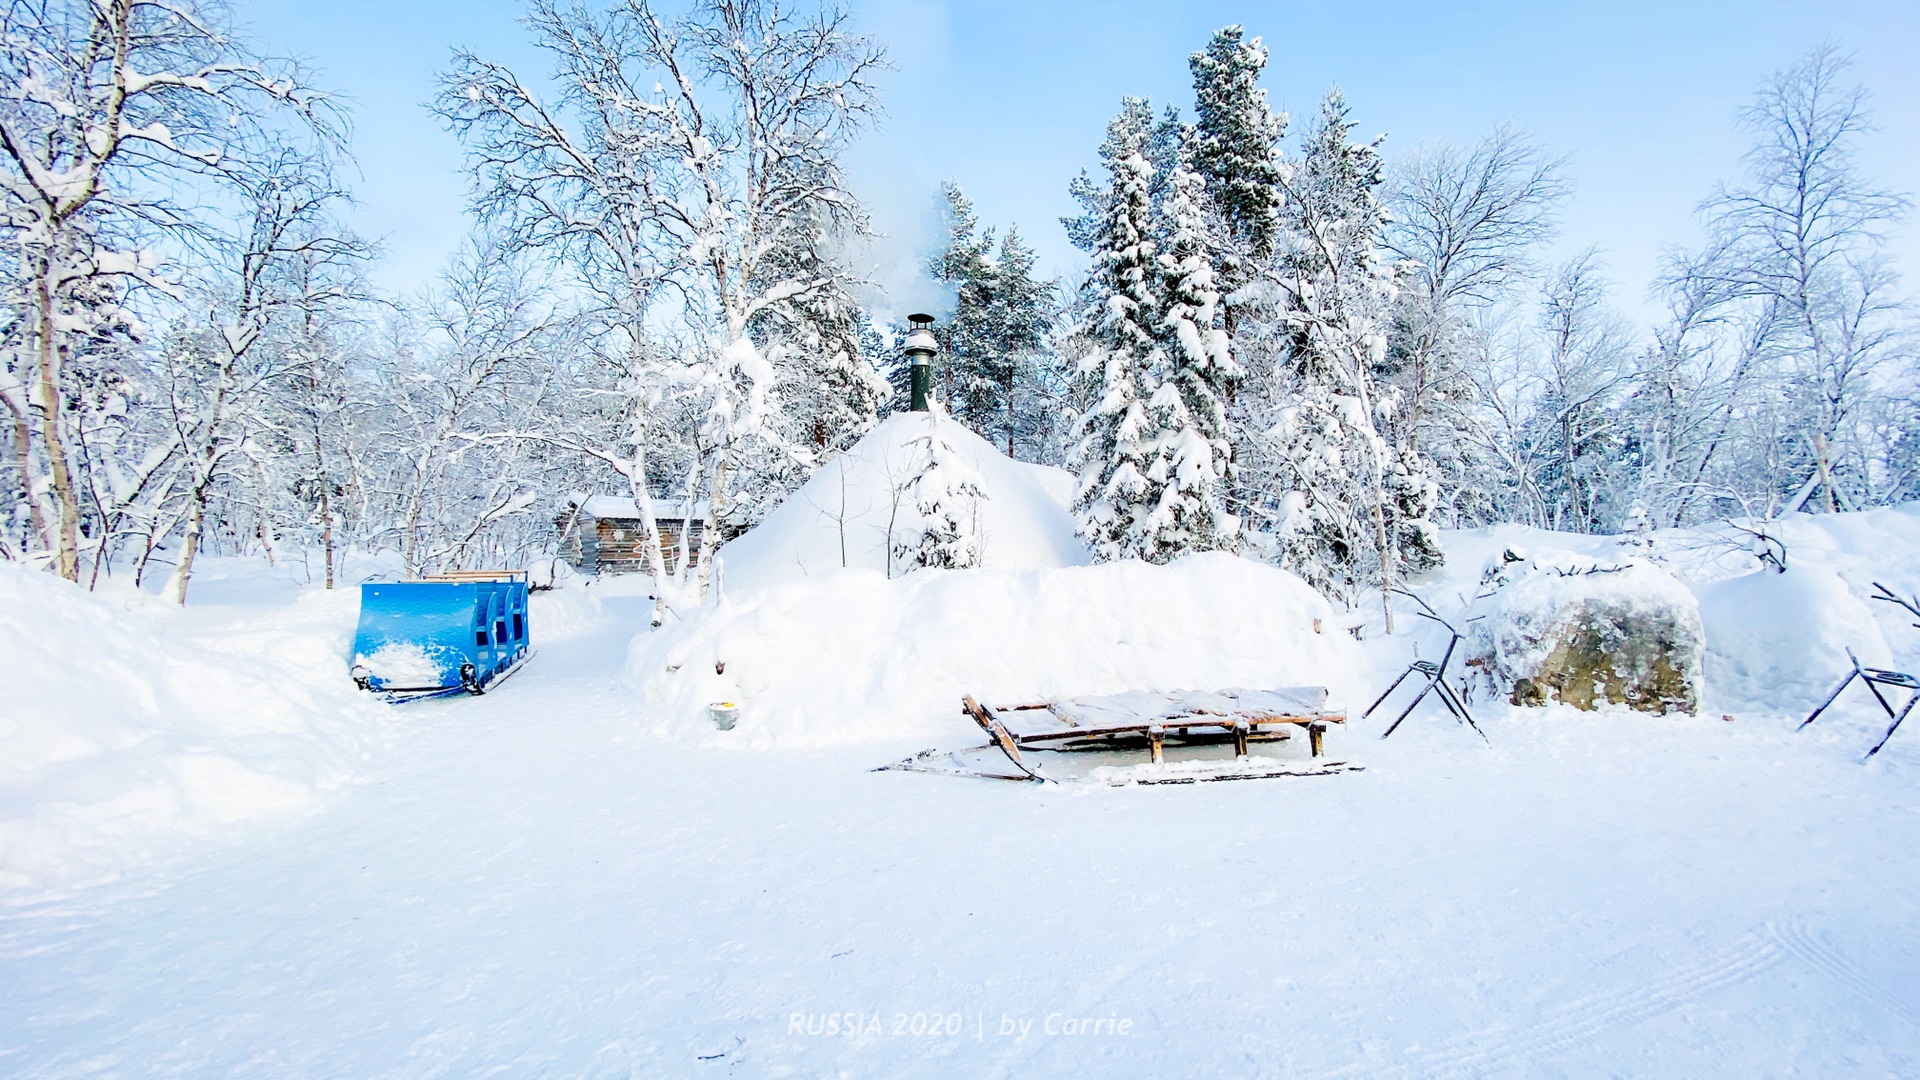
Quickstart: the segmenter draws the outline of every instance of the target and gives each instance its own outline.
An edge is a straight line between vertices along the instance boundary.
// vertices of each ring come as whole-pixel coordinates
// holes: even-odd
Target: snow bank
[[[1011,460],[963,425],[938,413],[901,413],[891,417],[821,469],[751,531],[722,547],[726,590],[731,594],[850,568],[888,572],[891,541],[917,533],[921,526],[906,488],[925,460],[925,444],[914,445],[935,427],[959,458],[979,476],[986,497],[979,504],[983,568],[1006,569],[1084,565],[1090,557],[1075,535],[1073,522],[1057,495],[1067,474]]]
[[[533,648],[537,650],[543,642],[562,640],[593,632],[604,625],[605,615],[596,590],[600,586],[590,583],[562,560],[541,560],[534,579],[545,587],[530,592],[528,629]]]
[[[1846,582],[1830,570],[1791,559],[1785,572],[1768,570],[1694,587],[1707,632],[1706,678],[1715,702],[1729,709],[1806,702],[1809,711],[1851,666],[1845,650],[1851,648],[1867,666],[1887,667],[1892,656],[1869,605],[1851,592]]]
[[[660,732],[736,745],[814,745],[886,740],[922,734],[965,737],[976,730],[958,711],[961,694],[971,693],[991,703],[1123,691],[1326,685],[1338,704],[1352,705],[1366,672],[1359,645],[1334,627],[1328,602],[1288,572],[1229,555],[1208,553],[1159,567],[1136,562],[1028,570],[919,571],[892,579],[871,570],[848,570],[741,595],[662,630],[639,635],[630,648],[627,677],[640,693],[642,712]],[[741,703],[739,726],[726,734],[711,730],[704,709],[719,700]]]
[[[338,595],[295,603],[279,629],[206,647],[180,631],[187,613],[131,611],[42,573],[0,563],[0,649],[8,684],[0,709],[0,883],[71,882],[103,876],[180,833],[200,833],[238,821],[299,807],[350,776],[360,757],[360,733],[380,721],[378,709],[359,697],[344,672],[351,617],[334,610],[352,599]],[[330,638],[300,626],[302,613],[339,628]]]

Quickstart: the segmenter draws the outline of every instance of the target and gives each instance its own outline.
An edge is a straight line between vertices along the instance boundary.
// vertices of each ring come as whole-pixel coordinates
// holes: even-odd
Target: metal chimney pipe
[[[930,411],[931,386],[932,380],[931,363],[939,348],[930,328],[934,320],[930,314],[916,313],[907,318],[914,328],[905,338],[904,349],[910,361],[911,385],[910,411],[921,412]]]

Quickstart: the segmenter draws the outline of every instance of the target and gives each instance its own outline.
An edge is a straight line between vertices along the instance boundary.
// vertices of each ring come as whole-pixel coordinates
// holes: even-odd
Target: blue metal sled
[[[437,575],[416,581],[364,583],[351,674],[358,686],[396,702],[461,693],[480,694],[519,668],[531,656],[528,617],[528,583],[526,571],[471,571]]]

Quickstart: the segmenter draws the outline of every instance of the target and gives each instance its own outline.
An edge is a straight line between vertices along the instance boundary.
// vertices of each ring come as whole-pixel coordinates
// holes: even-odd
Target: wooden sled
[[[1325,710],[1327,690],[1318,686],[1270,690],[1246,690],[1151,692],[1142,691],[988,708],[969,695],[963,698],[963,710],[992,735],[998,729],[1016,749],[1084,750],[1146,746],[1152,762],[1162,762],[1166,745],[1201,745],[1233,742],[1236,757],[1248,757],[1250,743],[1286,740],[1297,727],[1309,733],[1312,757],[1321,758],[1326,725],[1346,722],[1345,714]]]
[[[1360,764],[1323,758],[1326,725],[1345,722],[1345,714],[1325,710],[1326,689],[1316,687],[1275,690],[1228,690],[1209,692],[1140,692],[991,707],[965,695],[962,709],[990,737],[988,744],[957,751],[930,750],[881,768],[1034,782],[1082,782],[1121,786],[1323,775],[1361,769]],[[1287,741],[1298,728],[1309,733],[1311,761],[1256,757],[1250,753],[1251,744]],[[1191,757],[1190,748],[1232,743],[1233,758]],[[1147,761],[1103,765],[1114,754],[1146,750]],[[1054,760],[1049,770],[1033,759],[1043,755]],[[1185,760],[1167,760],[1170,747]]]

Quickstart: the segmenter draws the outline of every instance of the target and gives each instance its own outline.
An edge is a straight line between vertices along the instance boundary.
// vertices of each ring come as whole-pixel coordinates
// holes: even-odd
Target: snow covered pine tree
[[[1189,165],[1184,151],[1169,178],[1164,209],[1166,250],[1158,256],[1165,308],[1159,321],[1164,372],[1149,402],[1150,417],[1164,435],[1148,477],[1163,487],[1150,526],[1153,536],[1149,557],[1223,548],[1232,544],[1238,525],[1221,507],[1224,486],[1230,470],[1231,449],[1222,394],[1229,380],[1240,373],[1230,355],[1227,333],[1217,325],[1219,298],[1207,246],[1201,200],[1205,182]]]
[[[1287,115],[1273,113],[1257,83],[1269,56],[1259,37],[1243,42],[1244,29],[1236,24],[1217,31],[1205,50],[1190,55],[1196,119],[1188,155],[1191,166],[1206,182],[1206,198],[1219,225],[1211,243],[1218,288],[1229,297],[1222,316],[1230,336],[1236,326],[1239,304],[1231,296],[1255,278],[1275,251],[1280,229],[1279,211],[1282,202],[1280,144],[1287,122]]]
[[[1076,456],[1080,477],[1073,508],[1079,533],[1098,561],[1146,557],[1154,545],[1148,523],[1159,503],[1158,486],[1149,477],[1156,448],[1144,390],[1161,352],[1154,321],[1158,306],[1154,287],[1157,275],[1150,197],[1152,170],[1143,153],[1153,119],[1146,101],[1130,97],[1112,123],[1101,153],[1111,177],[1105,211],[1093,237],[1095,269],[1083,318],[1090,348],[1077,367],[1081,377],[1094,383],[1090,397],[1098,401],[1081,419]]]
[[[983,479],[958,454],[940,429],[953,422],[936,409],[925,414],[927,433],[908,442],[913,449],[925,448],[925,461],[905,486],[920,522],[919,533],[896,537],[890,555],[895,562],[920,568],[969,569],[980,565],[985,551],[980,526],[980,503],[987,497]]]

